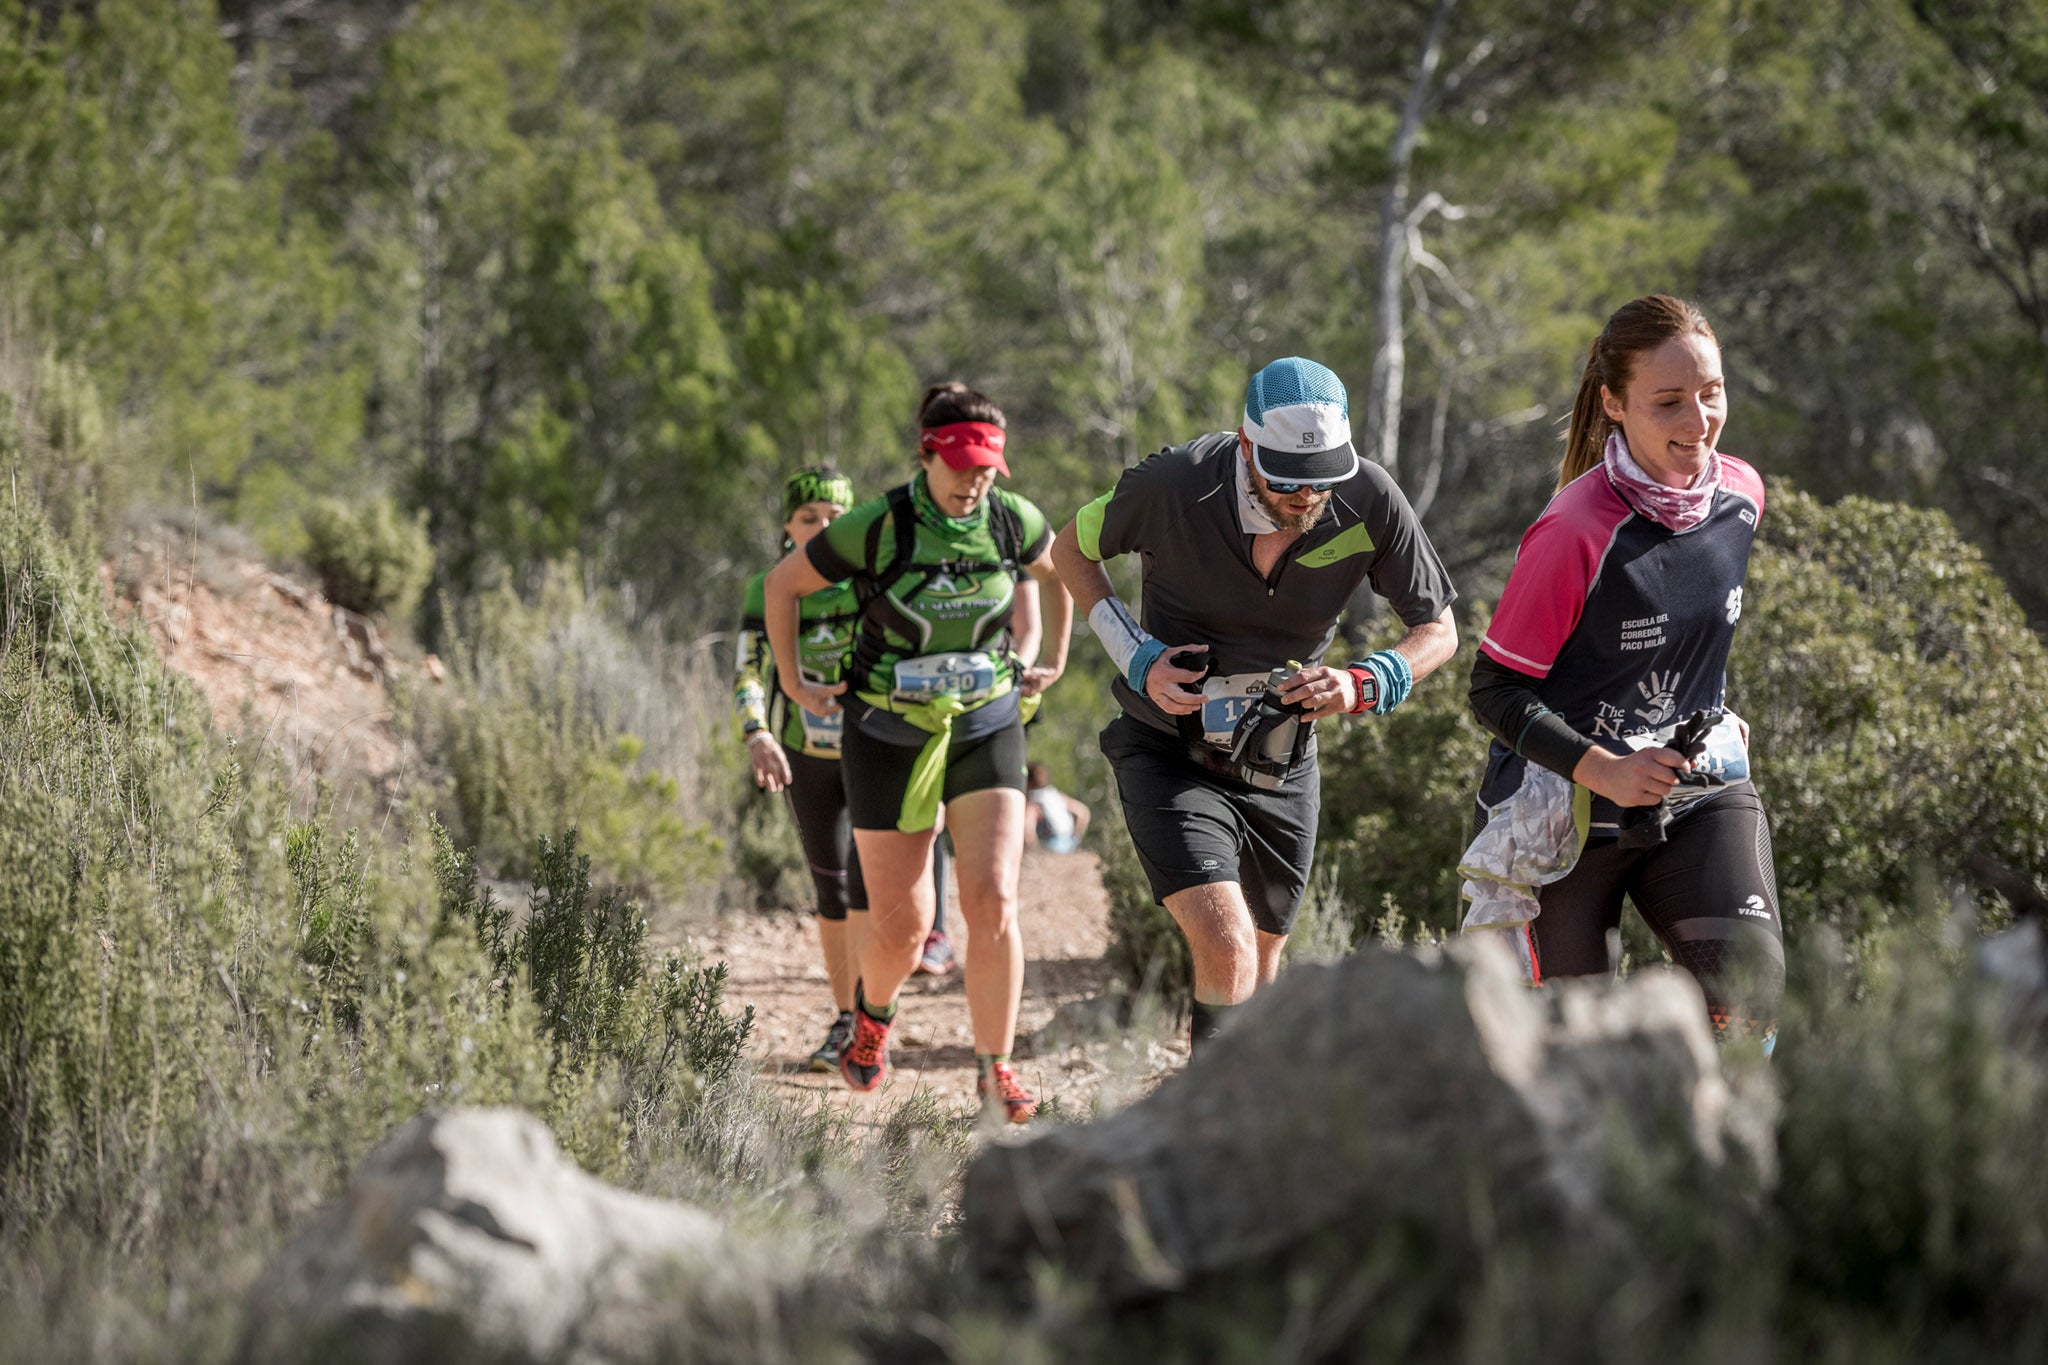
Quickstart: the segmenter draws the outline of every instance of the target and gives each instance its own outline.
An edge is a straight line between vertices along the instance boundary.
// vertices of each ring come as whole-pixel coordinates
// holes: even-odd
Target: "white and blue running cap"
[[[1324,365],[1298,356],[1273,361],[1252,376],[1246,392],[1242,430],[1253,446],[1253,463],[1266,480],[1293,483],[1341,482],[1357,472],[1357,457],[1351,441],[1347,394],[1341,380]]]

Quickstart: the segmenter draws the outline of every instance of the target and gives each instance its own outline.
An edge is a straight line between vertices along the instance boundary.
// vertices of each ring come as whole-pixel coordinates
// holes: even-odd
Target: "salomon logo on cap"
[[[1242,431],[1254,446],[1254,463],[1266,479],[1293,483],[1342,481],[1356,472],[1357,463],[1348,416],[1348,398],[1341,380],[1325,366],[1301,357],[1288,357],[1271,362],[1251,377],[1246,394]]]

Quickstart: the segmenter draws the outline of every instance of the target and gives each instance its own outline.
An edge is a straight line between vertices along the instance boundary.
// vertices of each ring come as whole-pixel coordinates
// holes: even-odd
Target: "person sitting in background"
[[[1069,853],[1076,850],[1089,825],[1091,812],[1085,804],[1052,786],[1048,771],[1042,762],[1033,761],[1028,765],[1026,799],[1030,807],[1025,830],[1027,843],[1034,843],[1054,853]]]

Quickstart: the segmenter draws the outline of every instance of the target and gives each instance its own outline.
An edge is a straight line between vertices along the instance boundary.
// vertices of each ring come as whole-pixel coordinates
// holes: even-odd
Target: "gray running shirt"
[[[1163,450],[1124,471],[1114,489],[1083,508],[1076,518],[1080,549],[1098,562],[1128,552],[1142,556],[1141,627],[1168,645],[1208,644],[1219,675],[1262,673],[1294,659],[1307,666],[1321,662],[1343,607],[1361,583],[1368,582],[1410,628],[1436,620],[1457,596],[1449,576],[1403,493],[1380,466],[1363,460],[1355,476],[1336,488],[1320,522],[1285,551],[1269,576],[1261,576],[1252,565],[1253,538],[1240,524],[1236,483],[1241,462],[1236,434],[1223,431]],[[1112,689],[1126,712],[1156,729],[1178,734],[1178,722],[1118,679]]]

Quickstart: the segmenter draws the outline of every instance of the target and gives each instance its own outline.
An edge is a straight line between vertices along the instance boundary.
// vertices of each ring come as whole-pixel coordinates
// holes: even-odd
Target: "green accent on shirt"
[[[1327,542],[1299,558],[1296,562],[1300,567],[1311,568],[1327,567],[1354,555],[1373,551],[1374,544],[1363,523],[1354,525]]]
[[[1104,519],[1110,502],[1114,495],[1113,489],[1082,507],[1075,517],[1076,530],[1079,547],[1084,555],[1092,561],[1102,562],[1101,539]]]
[[[907,638],[900,626],[881,624],[885,650],[864,678],[851,679],[855,692],[886,697],[895,690],[895,665],[901,661],[931,654],[966,652],[990,648],[1001,638],[1015,592],[1015,581],[1009,572],[994,567],[978,573],[946,573],[913,594],[923,574],[915,570],[897,579],[888,592],[891,603],[919,627],[915,636]],[[913,561],[918,564],[977,562],[994,565],[1001,559],[985,505],[969,520],[919,515],[915,523]],[[895,557],[894,528],[884,524],[876,537],[876,564],[866,563],[869,529],[889,515],[887,496],[868,501],[832,522],[821,534],[827,550],[841,562],[857,567],[854,582],[883,576]],[[988,500],[1000,500],[1016,513],[1021,531],[1016,552],[1027,554],[1047,537],[1044,514],[1028,500],[1000,488],[989,491]]]

